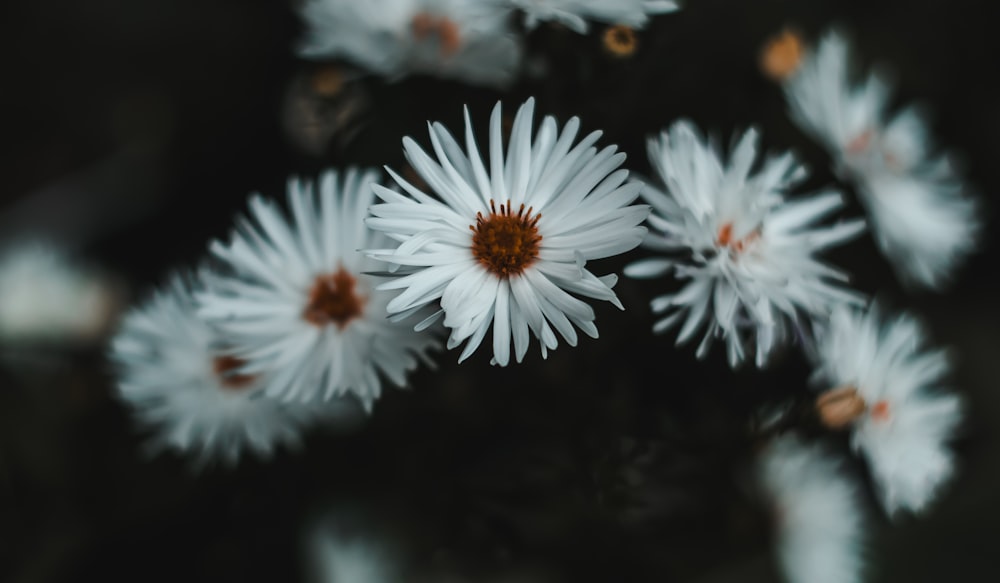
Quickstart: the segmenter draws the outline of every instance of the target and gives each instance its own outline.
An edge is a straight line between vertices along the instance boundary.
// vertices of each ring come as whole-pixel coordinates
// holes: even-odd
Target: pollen
[[[805,53],[802,36],[795,29],[787,28],[768,40],[761,49],[759,60],[759,66],[764,75],[777,82],[782,82],[793,74],[799,66]]]
[[[212,363],[214,372],[218,378],[222,388],[234,391],[238,391],[248,388],[254,381],[256,377],[253,375],[233,373],[233,371],[243,366],[246,362],[233,356],[224,355],[215,357]]]
[[[602,40],[605,50],[613,56],[623,58],[631,56],[635,53],[638,47],[638,36],[632,28],[624,25],[616,25],[606,28],[602,36]]]
[[[428,13],[418,13],[411,21],[411,28],[414,38],[421,41],[431,36],[436,36],[440,44],[442,58],[455,55],[461,47],[462,41],[460,28],[455,22],[445,17],[438,18]]]
[[[307,322],[321,327],[326,325],[333,324],[342,329],[353,320],[362,315],[365,299],[356,292],[356,279],[342,267],[335,273],[321,275],[317,277],[310,292],[307,306],[303,313],[303,317]]]
[[[542,238],[538,231],[537,225],[542,213],[532,215],[532,207],[526,208],[522,203],[515,214],[509,199],[506,205],[500,203],[498,212],[494,201],[490,200],[491,213],[487,218],[481,213],[477,213],[476,224],[469,227],[473,232],[472,251],[475,258],[491,272],[500,277],[507,277],[519,275],[537,259]]]
[[[737,253],[741,253],[752,243],[760,237],[760,229],[756,229],[740,239],[735,239],[733,235],[733,225],[730,221],[720,227],[716,237],[716,246],[728,248],[732,251]]]
[[[876,421],[885,422],[889,420],[891,413],[889,403],[885,400],[880,400],[872,405],[870,412],[871,417]]]

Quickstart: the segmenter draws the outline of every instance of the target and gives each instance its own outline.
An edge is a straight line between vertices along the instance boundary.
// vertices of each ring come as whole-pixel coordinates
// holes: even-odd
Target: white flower
[[[654,208],[648,222],[652,230],[645,242],[647,247],[670,253],[671,257],[643,259],[626,267],[626,276],[641,278],[661,276],[672,270],[677,278],[689,281],[679,292],[658,297],[651,302],[654,313],[672,312],[655,324],[654,331],[661,332],[683,322],[676,342],[685,343],[704,330],[696,355],[705,356],[714,337],[723,337],[732,367],[744,361],[751,335],[756,337],[756,364],[763,367],[771,350],[786,339],[793,329],[804,332],[802,319],[824,319],[839,303],[859,301],[855,294],[841,285],[847,275],[815,259],[814,254],[855,237],[864,227],[858,219],[822,227],[815,224],[843,206],[838,192],[827,192],[790,201],[784,195],[805,177],[806,171],[791,154],[766,159],[757,174],[752,172],[757,153],[757,132],[748,130],[733,149],[728,165],[721,162],[719,150],[702,138],[690,122],[680,121],[648,144],[651,163],[668,189],[666,194],[647,184],[642,195]]]
[[[114,282],[97,271],[76,263],[59,247],[49,243],[33,242],[12,245],[3,251],[0,261],[0,341],[9,343],[40,342],[80,343],[98,340],[108,332],[122,305],[121,291]]]
[[[864,313],[845,309],[834,314],[825,333],[820,337],[816,378],[830,388],[853,387],[865,403],[865,410],[852,424],[852,443],[867,459],[887,513],[893,514],[901,508],[919,512],[929,504],[954,471],[952,456],[946,445],[961,420],[960,402],[958,396],[942,391],[942,379],[948,371],[948,362],[943,350],[923,350],[924,334],[916,319],[904,314],[884,323],[875,307]]]
[[[209,287],[196,295],[201,307],[198,313],[219,328],[229,345],[228,352],[246,363],[240,372],[268,375],[265,392],[270,396],[303,401],[354,393],[369,411],[382,390],[381,374],[400,387],[406,386],[406,373],[416,367],[440,342],[435,334],[417,334],[408,327],[387,321],[385,307],[394,294],[374,290],[381,278],[366,273],[378,265],[357,250],[386,244],[385,236],[368,230],[363,222],[372,197],[371,186],[377,179],[376,172],[351,169],[341,175],[332,170],[321,175],[317,194],[312,183],[290,178],[288,188],[289,221],[276,204],[254,194],[250,200],[250,219],[241,219],[229,245],[213,241],[210,251],[233,270],[230,276],[214,277]]]
[[[661,14],[675,11],[680,7],[673,0],[507,0],[515,7],[523,12],[525,24],[529,29],[544,21],[558,21],[580,34],[587,33],[589,26],[586,18],[609,23],[626,25],[638,28],[646,25],[651,14]]]
[[[403,139],[407,159],[438,197],[429,196],[393,173],[406,195],[375,185],[375,192],[385,203],[373,205],[368,225],[402,242],[396,249],[372,250],[372,256],[407,268],[408,273],[380,287],[405,290],[387,306],[390,313],[406,317],[411,311],[439,301],[445,325],[450,328],[449,349],[467,340],[460,362],[476,351],[492,323],[494,362],[506,367],[510,360],[510,345],[512,338],[516,360],[520,363],[528,347],[530,330],[541,341],[543,357],[558,344],[553,328],[572,346],[578,341],[574,325],[595,339],[598,334],[593,309],[576,295],[612,302],[623,309],[612,289],[617,276],[595,277],[585,266],[586,261],[620,254],[637,246],[646,231],[640,224],[650,210],[645,205],[627,206],[637,197],[640,184],[625,184],[627,170],[616,170],[626,158],[611,145],[599,151],[593,146],[601,134],[595,131],[573,146],[581,122],[572,117],[561,133],[554,118],[545,117],[533,142],[531,137],[534,102],[531,98],[519,109],[514,120],[506,158],[503,151],[501,106],[497,104],[491,116],[489,160],[481,160],[466,110],[466,154],[442,124],[429,125],[435,161],[410,138]]]
[[[137,419],[155,430],[154,447],[172,449],[192,455],[200,466],[215,459],[233,465],[245,450],[266,458],[279,446],[298,447],[302,425],[319,416],[333,413],[350,416],[353,404],[343,401],[312,408],[284,404],[262,395],[262,377],[235,373],[241,362],[218,351],[222,338],[197,316],[190,284],[181,276],[174,276],[167,287],[141,306],[129,312],[113,342],[111,356],[119,368],[119,395],[133,407]],[[360,411],[355,403],[352,409]]]
[[[306,35],[300,44],[299,53],[305,58],[342,58],[372,72],[394,80],[413,73],[422,73],[484,85],[504,86],[513,80],[521,61],[523,50],[521,42],[510,27],[510,9],[497,2],[477,0],[307,0],[301,10],[307,25]]]
[[[876,242],[905,282],[936,288],[943,287],[958,262],[974,249],[979,227],[977,202],[963,195],[964,187],[953,162],[947,156],[934,154],[924,116],[918,107],[907,107],[892,115],[888,113],[889,88],[883,77],[873,72],[868,74],[861,83],[853,83],[850,77],[851,58],[845,38],[836,33],[830,33],[821,40],[817,49],[785,83],[785,92],[791,107],[792,117],[829,150],[841,175],[855,182],[862,202],[871,216]]]
[[[311,526],[305,540],[308,581],[315,583],[395,583],[401,580],[399,561],[389,541],[378,535],[375,529],[361,524],[356,524],[361,517],[352,515],[346,520],[336,520],[336,514],[331,513]]]
[[[777,554],[786,579],[791,583],[850,583],[860,581],[863,568],[864,522],[855,485],[842,474],[839,463],[820,446],[803,444],[796,436],[788,435],[777,439],[763,451],[758,462],[758,475],[773,512],[777,531]]]

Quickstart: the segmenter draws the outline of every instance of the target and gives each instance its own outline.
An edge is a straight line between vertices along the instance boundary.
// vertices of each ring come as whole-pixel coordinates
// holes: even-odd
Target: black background
[[[998,324],[994,195],[1000,183],[1000,86],[996,82],[1000,43],[988,1],[690,0],[683,12],[654,19],[632,59],[615,59],[602,52],[599,24],[586,37],[545,25],[529,37],[530,53],[550,68],[502,93],[424,77],[389,85],[369,78],[355,84],[368,103],[357,135],[314,155],[297,148],[281,118],[290,86],[313,69],[290,52],[300,25],[289,5],[265,0],[93,0],[88,2],[8,0],[0,8],[0,113],[0,239],[39,231],[61,239],[87,259],[123,276],[139,299],[171,271],[199,260],[209,238],[223,236],[251,190],[280,196],[287,175],[352,164],[403,166],[400,139],[407,134],[426,144],[425,120],[439,120],[457,132],[464,103],[482,132],[492,104],[502,97],[510,113],[529,95],[538,97],[537,110],[564,120],[574,114],[629,154],[628,167],[646,174],[645,139],[681,116],[723,136],[756,123],[768,147],[797,149],[814,170],[809,187],[834,182],[826,156],[788,121],[782,94],[757,68],[757,51],[766,38],[790,23],[813,37],[834,23],[849,31],[865,61],[891,65],[900,103],[926,103],[939,144],[965,158],[969,183],[983,199],[984,241],[945,293],[917,293],[901,288],[867,236],[830,256],[853,274],[855,287],[923,317],[937,342],[955,348],[954,384],[968,398],[969,420],[958,444],[961,474],[927,516],[888,522],[871,499],[871,581],[994,581],[1000,490],[997,375]],[[303,526],[330,504],[403,542],[402,560],[414,573],[448,569],[479,582],[518,568],[540,569],[556,581],[776,581],[766,517],[747,487],[747,465],[758,443],[748,437],[747,421],[757,405],[803,395],[809,366],[793,352],[767,370],[728,370],[718,349],[706,362],[650,332],[649,299],[668,284],[622,280],[617,289],[627,311],[597,305],[600,339],[560,348],[543,362],[534,344],[524,365],[491,369],[486,348],[458,367],[456,351],[439,356],[440,370],[416,373],[413,391],[389,391],[364,429],[351,435],[311,431],[301,452],[194,475],[179,457],[144,458],[126,410],[115,399],[101,348],[19,356],[0,371],[0,579],[21,582],[94,580],[291,581],[304,577],[300,546]],[[619,271],[627,258],[594,263],[595,273]],[[832,435],[831,447],[847,450],[843,440]]]

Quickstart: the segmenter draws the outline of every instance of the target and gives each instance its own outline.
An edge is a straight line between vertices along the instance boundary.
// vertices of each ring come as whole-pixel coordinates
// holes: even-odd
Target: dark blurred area
[[[426,144],[426,120],[438,120],[458,132],[465,103],[480,132],[498,98],[509,112],[533,94],[539,111],[564,121],[574,114],[629,154],[628,167],[646,175],[645,138],[682,116],[723,137],[755,123],[770,149],[794,148],[810,163],[813,188],[835,181],[824,153],[787,120],[782,92],[758,70],[758,51],[767,38],[792,24],[811,38],[835,24],[849,31],[863,59],[892,67],[899,101],[925,103],[939,145],[960,155],[986,214],[985,240],[945,293],[915,293],[900,287],[868,236],[831,255],[862,291],[923,316],[936,343],[952,347],[956,364],[954,384],[968,401],[968,424],[957,446],[961,473],[927,516],[889,522],[872,501],[871,581],[996,581],[992,552],[1000,526],[1000,393],[995,381],[1000,344],[996,240],[991,236],[1000,179],[1000,89],[995,68],[1000,49],[991,2],[907,0],[688,0],[680,13],[655,18],[630,59],[607,54],[598,23],[586,37],[549,25],[529,34],[529,73],[505,93],[420,76],[393,84],[353,75],[322,79],[322,66],[295,59],[291,48],[300,26],[291,5],[273,0],[93,0],[89,2],[8,0],[0,8],[0,134],[8,146],[0,160],[0,243],[41,233],[126,281],[132,302],[140,300],[173,269],[194,265],[212,237],[224,236],[252,190],[282,197],[286,176],[351,164],[405,166],[399,141],[407,134]],[[439,370],[416,373],[411,391],[387,391],[365,428],[351,434],[312,430],[301,451],[195,475],[179,456],[146,457],[141,434],[117,400],[103,345],[36,351],[13,350],[0,361],[0,580],[21,583],[79,581],[302,581],[302,528],[326,505],[363,508],[401,540],[413,569],[447,570],[479,582],[519,569],[537,570],[553,581],[777,581],[766,517],[746,486],[755,447],[748,424],[760,406],[805,395],[809,366],[791,351],[766,370],[729,370],[719,349],[700,363],[689,348],[674,349],[672,335],[653,336],[648,301],[667,284],[621,279],[616,289],[627,310],[596,306],[601,338],[559,348],[543,362],[534,343],[523,365],[492,369],[483,350],[458,367],[456,351],[439,355]],[[598,274],[616,271],[644,251],[594,265]]]

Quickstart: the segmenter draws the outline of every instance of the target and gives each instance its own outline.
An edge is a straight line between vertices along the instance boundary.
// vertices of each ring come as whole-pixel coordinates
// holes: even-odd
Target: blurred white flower
[[[820,446],[803,444],[796,436],[787,435],[777,439],[762,452],[758,464],[758,475],[774,516],[776,527],[776,550],[782,570],[790,583],[850,583],[860,581],[863,568],[864,522],[855,485],[840,472],[840,463]]]
[[[506,0],[513,6],[523,12],[525,25],[530,29],[545,21],[556,21],[581,34],[586,33],[589,28],[588,19],[614,24],[620,24],[638,28],[646,26],[650,15],[669,13],[679,9],[677,2],[670,0]]]
[[[404,317],[423,306],[439,302],[445,325],[450,328],[449,349],[465,341],[459,362],[473,354],[493,324],[493,362],[505,367],[510,361],[510,344],[513,339],[515,358],[520,363],[529,345],[529,330],[541,341],[543,357],[558,344],[553,328],[572,346],[578,341],[574,325],[593,338],[598,336],[593,308],[575,295],[609,301],[623,309],[612,289],[617,276],[596,277],[585,266],[586,261],[618,255],[639,245],[646,230],[640,224],[650,210],[644,205],[628,206],[638,196],[639,184],[625,184],[627,170],[616,170],[626,158],[611,145],[598,152],[594,145],[601,133],[594,132],[572,147],[581,123],[572,117],[561,133],[554,118],[545,117],[533,142],[532,137],[533,98],[519,108],[513,124],[506,158],[504,154],[501,108],[498,103],[491,116],[488,170],[478,151],[466,111],[465,152],[441,123],[430,124],[435,161],[410,138],[403,139],[406,158],[437,196],[429,196],[392,172],[406,195],[375,185],[375,193],[385,202],[373,206],[367,224],[402,242],[396,249],[372,249],[371,256],[406,268],[404,275],[380,288],[405,290],[388,305],[389,312]]]
[[[288,183],[289,220],[277,205],[255,194],[249,199],[250,217],[240,219],[228,245],[215,240],[209,249],[231,272],[210,277],[210,285],[196,294],[200,306],[199,315],[218,328],[227,342],[227,353],[245,362],[239,372],[267,375],[265,394],[287,400],[309,401],[354,393],[369,411],[382,391],[382,374],[399,387],[407,386],[406,374],[423,361],[431,365],[428,353],[439,345],[438,334],[421,334],[387,319],[386,306],[395,294],[374,289],[382,278],[368,273],[378,265],[357,250],[387,245],[387,238],[364,227],[364,218],[373,199],[371,188],[378,178],[375,172],[351,168],[341,175],[334,171],[324,172],[318,185],[292,178]]]
[[[950,156],[934,153],[924,116],[918,107],[908,107],[889,115],[889,87],[884,77],[874,72],[868,73],[860,83],[853,82],[850,75],[852,60],[846,40],[838,33],[830,32],[784,84],[793,119],[814,136],[832,154],[838,173],[856,184],[860,199],[870,215],[876,241],[903,281],[932,288],[942,288],[960,261],[974,249],[979,228],[977,202],[964,194],[965,187]]]
[[[460,80],[479,85],[504,86],[512,81],[520,65],[523,53],[521,41],[510,26],[511,9],[498,2],[470,0],[306,0],[301,11],[308,27],[298,49],[301,56],[311,59],[339,58],[392,80],[419,73]]]
[[[653,326],[659,333],[681,323],[677,344],[688,342],[704,329],[696,354],[704,358],[714,338],[725,340],[729,364],[736,366],[755,351],[757,366],[763,366],[772,350],[796,331],[806,339],[806,324],[826,318],[839,303],[859,303],[859,296],[842,285],[848,276],[813,257],[816,253],[848,241],[863,230],[863,221],[853,220],[823,227],[816,224],[843,206],[840,194],[832,191],[788,201],[785,194],[805,177],[806,171],[791,154],[767,158],[757,173],[752,172],[757,156],[757,131],[748,130],[734,147],[728,163],[723,163],[717,146],[702,138],[692,123],[681,120],[649,142],[649,157],[667,190],[663,193],[647,183],[641,194],[653,207],[645,246],[669,254],[634,262],[624,270],[629,277],[652,278],[672,272],[676,278],[689,281],[680,291],[653,299],[652,311],[668,315]]]
[[[348,422],[352,416],[363,416],[357,403],[345,399],[312,407],[284,404],[262,395],[263,376],[238,373],[241,362],[218,351],[223,339],[196,315],[191,285],[183,276],[174,276],[166,287],[141,306],[129,312],[112,344],[111,357],[119,367],[119,394],[133,409],[138,421],[156,431],[153,443],[155,449],[173,449],[192,456],[198,466],[217,460],[233,465],[246,450],[267,459],[278,446],[298,447],[302,427],[310,420],[333,416]]]
[[[949,368],[945,352],[923,349],[925,336],[920,324],[910,315],[901,315],[884,322],[875,306],[864,312],[844,309],[834,314],[825,333],[820,337],[816,380],[836,389],[852,388],[865,404],[852,422],[852,444],[867,459],[886,511],[891,515],[902,509],[921,511],[931,502],[955,470],[952,455],[946,444],[961,421],[960,401],[957,395],[946,393],[941,383]]]
[[[12,244],[0,254],[0,343],[44,343],[76,344],[100,341],[113,326],[122,306],[123,294],[118,284],[103,274],[76,262],[62,249],[55,245],[41,242]]]

